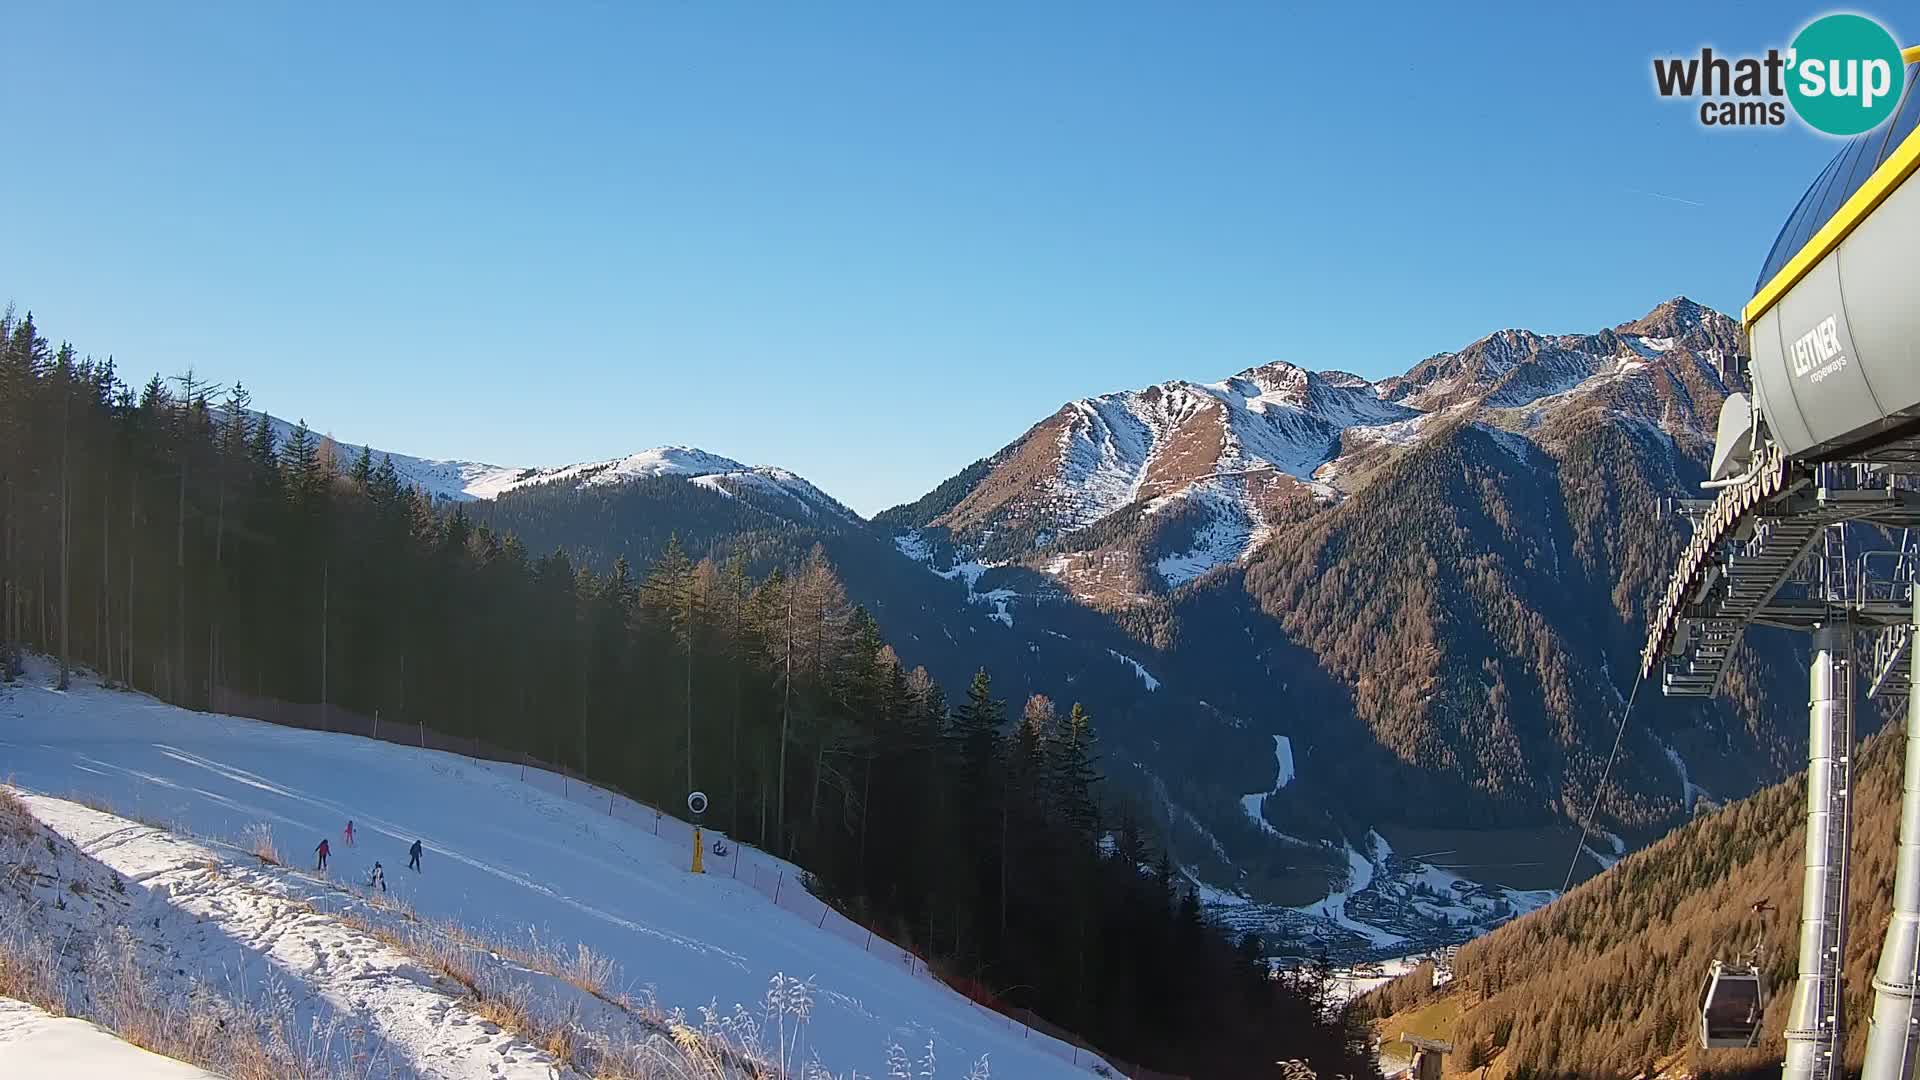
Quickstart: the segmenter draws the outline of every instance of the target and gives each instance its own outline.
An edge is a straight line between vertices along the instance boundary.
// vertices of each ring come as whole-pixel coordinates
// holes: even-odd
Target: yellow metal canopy
[[[1744,321],[1750,327],[1844,239],[1920,166],[1920,127],[1916,127],[1829,219],[1776,274],[1761,287],[1744,310]],[[1920,45],[1903,50],[1902,59],[1909,63],[1920,63]]]

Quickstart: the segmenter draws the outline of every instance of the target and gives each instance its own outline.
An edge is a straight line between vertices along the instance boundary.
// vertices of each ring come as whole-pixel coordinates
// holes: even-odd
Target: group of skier
[[[376,860],[365,885],[369,888],[378,888],[383,894],[386,890],[383,866]],[[331,852],[329,840],[323,837],[315,849],[318,871],[324,871]],[[408,868],[421,873],[422,842],[416,839],[408,849],[409,859]],[[343,840],[348,847],[355,846],[355,831],[353,821],[349,820],[343,831]]]

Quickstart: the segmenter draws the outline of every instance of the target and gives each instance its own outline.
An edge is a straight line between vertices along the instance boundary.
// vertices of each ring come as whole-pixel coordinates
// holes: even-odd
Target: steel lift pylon
[[[1695,528],[1652,611],[1639,674],[1672,696],[1712,696],[1751,625],[1782,627],[1811,634],[1807,829],[1798,961],[1786,1034],[1785,1080],[1824,1080],[1843,1071],[1844,995],[1856,684],[1873,697],[1905,697],[1907,742],[1893,908],[1879,960],[1863,1080],[1915,1080],[1920,1044],[1920,700],[1911,690],[1920,540],[1920,284],[1913,260],[1920,249],[1920,173],[1920,48],[1907,49],[1900,103],[1883,125],[1849,140],[1808,189],[1777,236],[1742,316],[1747,345],[1746,386],[1723,366],[1724,399],[1703,498],[1677,504]],[[1731,975],[1718,963],[1702,1003],[1703,1043],[1735,1045],[1745,1011],[1732,1001],[1715,1011],[1712,993],[1723,977],[1735,993],[1752,994],[1763,982],[1756,961]]]

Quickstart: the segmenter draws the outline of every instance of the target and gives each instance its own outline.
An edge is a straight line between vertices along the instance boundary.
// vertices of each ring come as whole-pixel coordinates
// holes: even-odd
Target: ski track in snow
[[[1610,851],[1603,853],[1590,844],[1583,844],[1581,849],[1598,864],[1602,871],[1610,868],[1627,854],[1627,845],[1624,839],[1613,833],[1599,829],[1592,829],[1592,835],[1606,841]]]
[[[1309,847],[1304,841],[1278,830],[1267,821],[1264,815],[1264,805],[1267,798],[1285,788],[1296,777],[1295,764],[1290,737],[1274,734],[1276,765],[1276,779],[1273,788],[1269,791],[1242,796],[1241,803],[1243,810],[1250,819],[1267,834],[1281,840]]]
[[[712,866],[702,877],[688,874],[685,826],[667,817],[659,835],[623,817],[608,817],[604,791],[562,797],[560,776],[507,766],[351,736],[312,732],[174,708],[142,695],[104,690],[83,680],[66,694],[46,689],[46,664],[36,659],[27,683],[0,693],[0,776],[29,791],[103,797],[144,817],[178,822],[198,836],[239,837],[248,826],[269,822],[281,851],[298,864],[324,836],[334,842],[332,881],[363,882],[374,859],[386,863],[390,890],[425,917],[446,918],[516,937],[535,929],[543,941],[584,944],[620,963],[627,991],[652,990],[662,1007],[757,1005],[774,973],[817,981],[808,1050],[832,1071],[881,1074],[888,1040],[913,1048],[935,1038],[942,1059],[966,1063],[990,1053],[995,1074],[1025,1078],[1082,1075],[1067,1047],[975,1005],[899,959],[902,955],[876,938],[868,952],[852,923],[815,905],[804,915],[768,896],[779,873],[789,894],[797,888],[796,868],[736,842],[739,880]],[[95,858],[110,861],[129,838],[93,836]],[[424,842],[423,874],[407,872],[406,847],[417,837]],[[340,845],[340,830],[349,817],[357,823],[358,847]],[[185,841],[155,839],[134,850],[186,850]],[[181,902],[225,903],[185,893]],[[815,927],[815,912],[834,926]]]
[[[1293,780],[1296,774],[1294,757],[1289,736],[1274,735],[1277,774],[1274,791],[1276,792],[1285,787]]]
[[[1666,755],[1674,767],[1683,790],[1684,810],[1690,815],[1694,812],[1699,800],[1703,797],[1711,801],[1712,797],[1710,793],[1692,781],[1689,768],[1681,754],[1673,747],[1662,741],[1661,745]]]

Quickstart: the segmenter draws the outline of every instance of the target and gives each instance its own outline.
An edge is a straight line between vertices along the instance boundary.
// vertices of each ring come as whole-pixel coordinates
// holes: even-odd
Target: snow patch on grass
[[[1196,579],[1216,567],[1233,563],[1247,552],[1254,531],[1246,522],[1230,517],[1217,517],[1195,533],[1193,546],[1185,552],[1160,558],[1156,563],[1156,572],[1170,588]]]
[[[1011,608],[1024,595],[1010,588],[1000,587],[980,592],[977,587],[981,578],[988,572],[1007,564],[973,560],[957,561],[950,568],[943,570],[934,565],[936,556],[932,546],[921,532],[900,532],[893,537],[896,549],[908,559],[925,564],[932,574],[946,580],[958,580],[966,586],[968,603],[990,607],[987,618],[1009,627],[1015,625]]]

